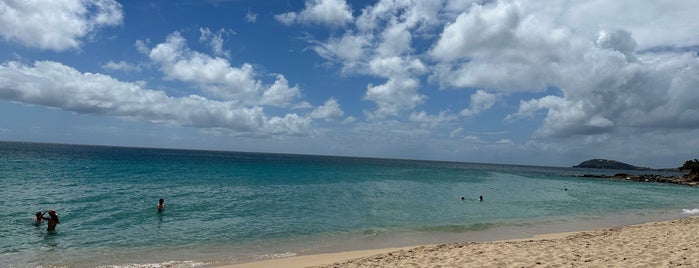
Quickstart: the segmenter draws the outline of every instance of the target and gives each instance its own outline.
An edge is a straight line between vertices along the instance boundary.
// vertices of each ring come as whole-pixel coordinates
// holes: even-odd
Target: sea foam
[[[684,209],[681,211],[685,214],[699,214],[699,208],[694,208],[696,209]]]

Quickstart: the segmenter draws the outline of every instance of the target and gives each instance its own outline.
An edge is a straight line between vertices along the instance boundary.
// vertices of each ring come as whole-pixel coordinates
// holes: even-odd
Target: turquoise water
[[[339,157],[87,146],[0,142],[0,267],[37,267],[191,266],[220,264],[341,250],[496,238],[501,234],[514,236],[563,229],[679,217],[699,208],[699,188],[674,185],[576,178],[576,174],[614,172],[559,168]],[[55,233],[46,233],[46,223],[39,227],[30,224],[35,211],[57,209],[61,221]],[[168,208],[161,214],[156,212],[155,205],[163,197]],[[482,194],[484,202],[476,201]]]

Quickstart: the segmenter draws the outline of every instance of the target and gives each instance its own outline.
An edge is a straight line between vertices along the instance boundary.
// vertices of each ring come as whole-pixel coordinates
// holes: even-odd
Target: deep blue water
[[[0,267],[64,266],[71,267],[172,265],[179,266],[228,263],[337,250],[433,243],[449,240],[490,239],[503,232],[515,236],[555,226],[586,226],[580,222],[625,223],[683,216],[682,210],[699,208],[699,188],[674,185],[579,178],[572,176],[587,173],[612,173],[616,172],[561,168],[341,157],[111,147],[0,142]],[[61,220],[56,233],[46,233],[46,223],[36,228],[31,222],[34,212],[55,209]],[[158,198],[164,198],[168,209],[158,214],[155,208]],[[476,201],[482,194],[484,202]]]

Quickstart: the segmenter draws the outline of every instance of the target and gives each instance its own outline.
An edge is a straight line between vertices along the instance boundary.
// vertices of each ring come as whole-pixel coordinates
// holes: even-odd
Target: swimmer
[[[38,226],[39,225],[40,225],[43,219],[43,217],[44,213],[40,212],[36,212],[34,222],[34,224]]]
[[[162,199],[159,199],[159,201],[157,205],[157,210],[159,213],[164,211],[166,207],[164,203],[164,199],[160,198]]]
[[[479,201],[482,202],[483,200],[483,196],[479,196]]]
[[[47,229],[47,231],[52,232],[50,231],[55,231],[55,229],[56,225],[60,223],[57,215],[55,210],[49,210],[48,212],[49,216],[48,218],[46,217],[42,217],[42,219],[47,220],[48,224]]]

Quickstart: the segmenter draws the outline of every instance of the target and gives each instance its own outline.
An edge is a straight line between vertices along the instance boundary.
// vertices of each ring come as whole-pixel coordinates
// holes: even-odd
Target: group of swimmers
[[[55,231],[56,225],[60,223],[58,216],[55,210],[49,210],[42,212],[40,211],[35,213],[34,224],[35,226],[39,226],[43,221],[47,221],[47,231],[51,232]],[[164,199],[160,199],[156,207],[158,213],[162,213],[166,207],[164,203]],[[43,216],[48,213],[49,217]]]
[[[56,230],[55,229],[56,225],[60,223],[58,216],[55,210],[47,210],[49,211],[40,212],[36,212],[34,222],[35,226],[39,226],[44,220],[47,221],[47,231],[51,232]],[[44,216],[47,212],[49,216],[50,217],[44,217]]]
[[[479,196],[479,201],[482,202],[483,200],[483,196],[481,196],[483,195]],[[465,197],[462,196],[461,199],[462,201],[465,200]]]

